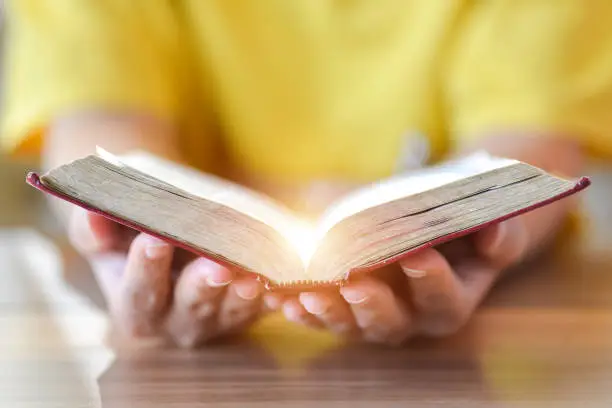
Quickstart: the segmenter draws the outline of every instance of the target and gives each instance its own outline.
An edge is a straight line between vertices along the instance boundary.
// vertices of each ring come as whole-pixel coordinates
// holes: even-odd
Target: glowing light
[[[319,235],[314,225],[306,221],[300,220],[295,220],[297,221],[285,224],[280,231],[282,234],[299,255],[302,260],[305,267],[309,264],[310,260],[316,249],[319,239]]]

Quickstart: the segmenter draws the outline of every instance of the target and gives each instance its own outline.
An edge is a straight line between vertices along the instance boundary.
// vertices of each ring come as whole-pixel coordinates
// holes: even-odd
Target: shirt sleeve
[[[165,1],[131,0],[106,0],[102,1],[84,0],[10,0],[5,3],[6,21],[6,38],[4,58],[4,85],[0,141],[3,147],[10,150],[24,144],[43,129],[55,116],[78,110],[105,109],[113,110],[128,109],[152,113],[165,117],[173,117],[176,113],[178,96],[177,77],[177,60],[178,41],[175,17],[170,4]]]
[[[491,0],[475,2],[459,19],[445,79],[445,89],[450,115],[451,133],[457,143],[474,142],[478,137],[495,132],[531,131],[537,133],[577,139],[590,154],[612,157],[612,1],[602,0],[585,1],[581,0]]]

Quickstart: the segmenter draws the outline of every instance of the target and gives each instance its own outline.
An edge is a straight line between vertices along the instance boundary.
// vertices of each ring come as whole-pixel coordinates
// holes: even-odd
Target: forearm
[[[181,159],[176,140],[176,131],[171,124],[150,116],[138,115],[117,115],[93,112],[72,115],[59,118],[52,122],[45,137],[45,142],[43,150],[43,167],[52,168],[95,152],[97,145],[115,154],[119,154],[136,149],[148,151],[156,155],[179,161]],[[65,220],[69,207],[57,200],[52,200],[52,207],[59,217]]]

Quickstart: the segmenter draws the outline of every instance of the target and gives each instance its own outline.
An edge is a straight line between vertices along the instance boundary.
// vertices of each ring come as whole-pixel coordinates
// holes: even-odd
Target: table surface
[[[332,406],[371,407],[404,406],[407,402],[419,407],[612,407],[612,255],[609,251],[612,234],[612,223],[601,220],[596,225],[598,233],[591,231],[574,236],[573,241],[500,283],[466,328],[455,336],[439,340],[417,340],[400,349],[347,345],[329,336],[317,350],[311,346],[316,333],[295,328],[290,330],[274,316],[259,324],[257,335],[219,344],[197,351],[149,350],[115,353],[103,343],[108,325],[104,313],[91,300],[67,286],[60,276],[83,267],[66,249],[30,229],[0,229],[0,350],[0,407],[127,407]],[[599,215],[610,209],[606,200]]]

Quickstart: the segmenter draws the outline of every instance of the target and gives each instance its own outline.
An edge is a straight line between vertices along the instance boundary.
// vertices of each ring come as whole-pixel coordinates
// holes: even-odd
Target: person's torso
[[[367,181],[390,175],[401,166],[410,166],[428,150],[437,156],[448,148],[443,95],[440,80],[444,73],[445,59],[461,2],[442,2],[386,0],[382,3],[362,0],[314,1],[263,0],[255,2],[185,0],[182,14],[195,56],[198,85],[193,89],[203,94],[203,103],[193,111],[208,118],[209,132],[221,135],[230,159],[243,173],[276,180],[346,179],[356,181]]]

